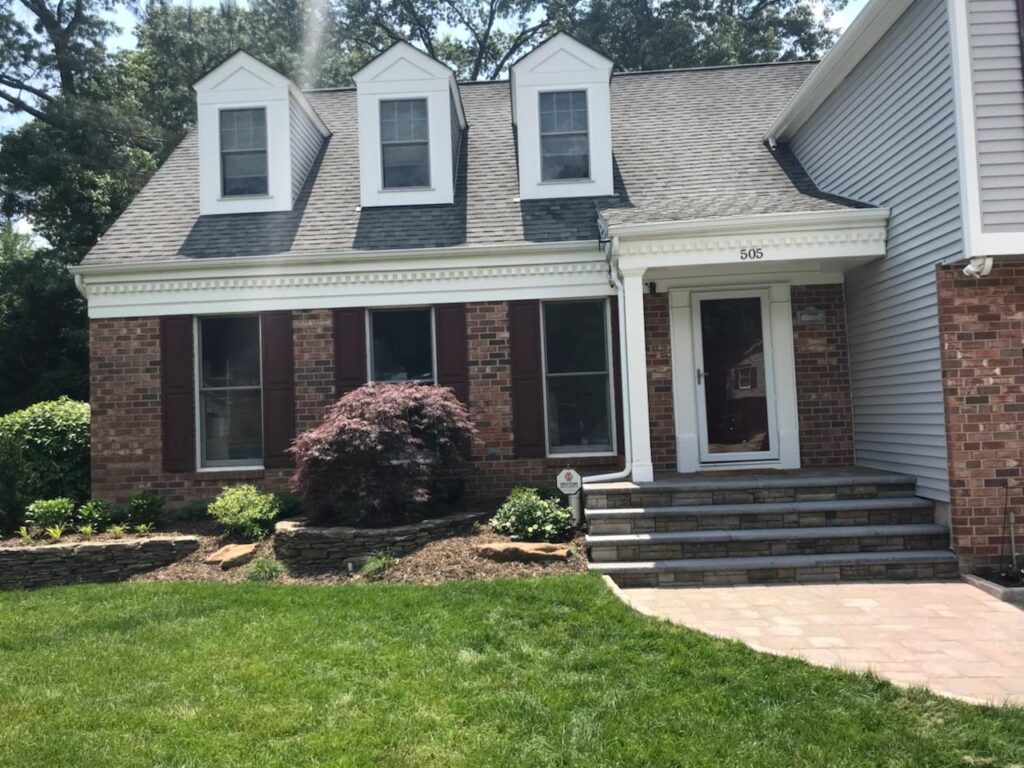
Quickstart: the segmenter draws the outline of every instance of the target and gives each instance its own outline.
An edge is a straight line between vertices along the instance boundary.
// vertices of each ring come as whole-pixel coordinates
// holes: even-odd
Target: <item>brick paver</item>
[[[962,582],[928,583],[865,583],[726,587],[693,589],[630,589],[616,590],[628,604],[643,613],[667,619],[716,636],[742,641],[756,650],[800,658],[820,666],[836,666],[859,672],[870,671],[897,684],[907,686],[925,686],[939,694],[979,703],[1024,705],[1024,611]]]

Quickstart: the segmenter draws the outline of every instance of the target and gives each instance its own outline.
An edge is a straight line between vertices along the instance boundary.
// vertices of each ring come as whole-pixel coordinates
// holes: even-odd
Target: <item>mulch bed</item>
[[[479,544],[511,541],[508,537],[496,535],[485,525],[477,524],[472,531],[429,543],[415,552],[398,558],[376,581],[395,583],[435,584],[456,580],[487,580],[585,572],[587,567],[584,540],[582,534],[571,544],[573,555],[567,562],[543,563],[496,562],[476,555],[474,547]],[[245,580],[245,566],[223,570],[219,566],[207,564],[204,560],[224,543],[222,539],[209,535],[200,535],[200,549],[187,558],[157,570],[133,576],[135,581],[213,581],[236,582]],[[298,576],[285,573],[276,583],[307,584],[340,584],[355,580],[364,581],[362,577],[353,577],[340,569],[336,572]],[[260,543],[257,555],[274,556],[270,539]]]

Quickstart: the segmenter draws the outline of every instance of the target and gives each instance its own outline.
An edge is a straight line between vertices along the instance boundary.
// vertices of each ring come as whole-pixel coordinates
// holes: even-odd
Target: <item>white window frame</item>
[[[271,197],[271,168],[269,111],[266,105],[258,104],[249,106],[239,106],[233,105],[219,108],[217,114],[217,136],[219,180],[220,184],[219,199],[225,201],[263,199]],[[263,150],[265,158],[266,172],[266,192],[246,195],[229,195],[225,193],[224,157],[225,152],[222,142],[222,121],[224,112],[254,111],[262,111],[264,116],[265,145]],[[229,153],[236,150],[228,150]]]
[[[588,183],[593,181],[593,158],[591,136],[591,106],[589,89],[585,87],[567,87],[565,88],[555,88],[541,89],[537,91],[537,149],[539,180],[540,185],[555,185]],[[543,140],[545,135],[542,129],[542,120],[540,107],[541,99],[544,94],[573,93],[584,92],[587,105],[587,128],[586,132],[588,176],[562,179],[543,179]],[[568,135],[566,134],[548,134],[552,135]]]
[[[196,471],[206,473],[248,471],[261,471],[265,468],[263,462],[252,463],[245,459],[235,462],[218,462],[211,465],[204,461],[204,446],[202,396],[202,343],[201,322],[205,319],[211,319],[227,317],[256,317],[258,330],[257,339],[259,362],[260,386],[261,454],[264,450],[265,430],[263,407],[263,394],[262,320],[259,313],[233,313],[218,315],[193,316],[194,398],[196,448]],[[245,387],[220,387],[211,389],[218,391],[231,390],[256,389],[250,385]]]
[[[542,379],[542,391],[544,412],[545,454],[548,459],[618,457],[617,417],[615,391],[615,370],[610,304],[607,297],[597,297],[547,300],[539,302],[541,347]],[[573,449],[565,451],[552,451],[549,424],[548,383],[545,306],[551,304],[594,302],[600,301],[603,305],[605,321],[606,359],[608,383],[609,433],[611,444],[611,451],[581,451]],[[570,375],[579,375],[580,371],[569,374],[551,374],[555,376]]]
[[[437,386],[437,346],[435,309],[433,305],[411,305],[407,306],[391,306],[368,308],[365,313],[366,350],[367,382],[378,383],[374,376],[373,351],[373,313],[380,312],[418,310],[429,310],[430,320],[432,378],[429,382],[423,379],[409,380],[402,382],[379,381],[379,383],[411,383],[426,384],[430,386]]]
[[[378,100],[378,136],[381,172],[381,193],[426,191],[432,189],[433,170],[432,165],[430,119],[430,99],[426,96],[420,97],[382,98]],[[426,141],[427,155],[427,184],[418,186],[387,186],[385,180],[384,149],[385,145],[383,137],[383,121],[381,117],[381,111],[384,103],[404,102],[423,101],[426,111],[427,137]],[[396,143],[418,144],[422,142],[392,142]]]

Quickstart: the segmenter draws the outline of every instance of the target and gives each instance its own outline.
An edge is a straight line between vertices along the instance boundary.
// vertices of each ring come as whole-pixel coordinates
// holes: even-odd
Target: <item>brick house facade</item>
[[[1007,564],[1009,539],[1008,512],[1016,512],[1018,547],[1024,547],[1024,376],[1024,264],[1006,265],[982,280],[964,276],[959,269],[943,268],[937,271],[947,444],[950,478],[953,540],[964,569]]]

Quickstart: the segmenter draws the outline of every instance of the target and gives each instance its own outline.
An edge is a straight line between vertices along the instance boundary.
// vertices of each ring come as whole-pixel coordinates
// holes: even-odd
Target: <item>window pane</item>
[[[200,321],[201,333],[201,387],[260,386],[259,318],[255,316],[204,318]]]
[[[261,391],[255,390],[216,391],[202,392],[202,406],[203,464],[207,466],[221,462],[244,462],[259,463],[262,458],[262,420]]]
[[[540,94],[540,118],[542,134],[554,132],[561,133],[581,132],[586,133],[588,129],[587,122],[587,108],[586,91],[544,93]]]
[[[433,348],[431,314],[429,309],[382,310],[371,314],[372,342],[372,377],[374,381],[424,381],[433,382]]]
[[[607,348],[605,302],[600,301],[544,303],[545,344],[547,369],[547,374],[607,372]]]
[[[223,192],[224,196],[259,194],[266,194],[268,190],[267,171],[267,159],[265,151],[251,152],[225,153],[222,157],[223,161]]]
[[[589,151],[586,135],[544,136],[541,142],[542,166],[542,179],[546,181],[589,178]]]
[[[420,144],[405,144],[383,145],[384,188],[415,187],[429,187],[429,146],[425,143]]]
[[[222,151],[258,149],[266,149],[266,117],[264,109],[245,109],[221,111],[221,147]]]
[[[612,451],[609,400],[609,378],[606,374],[548,377],[547,384],[548,431],[551,453],[580,452],[608,452]]]

